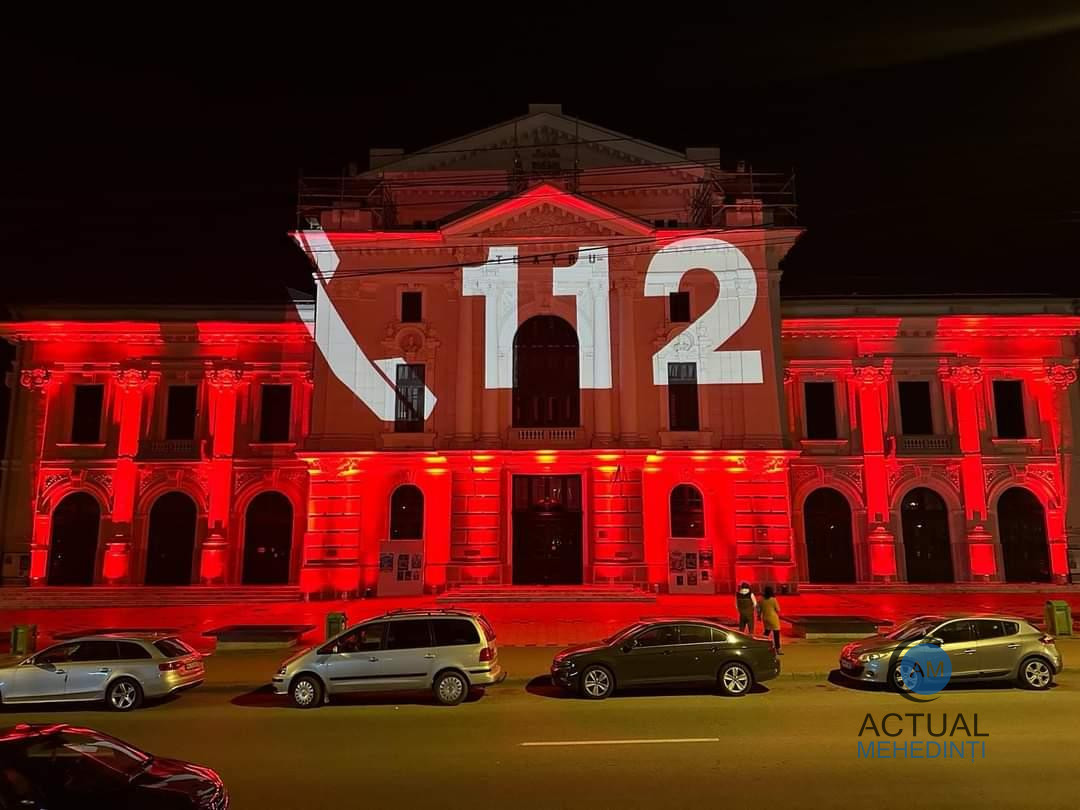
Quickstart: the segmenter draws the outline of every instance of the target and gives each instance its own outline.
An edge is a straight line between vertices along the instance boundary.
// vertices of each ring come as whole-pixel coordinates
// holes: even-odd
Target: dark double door
[[[513,583],[520,585],[558,585],[581,584],[583,579],[581,476],[513,476],[513,551],[512,555]]]

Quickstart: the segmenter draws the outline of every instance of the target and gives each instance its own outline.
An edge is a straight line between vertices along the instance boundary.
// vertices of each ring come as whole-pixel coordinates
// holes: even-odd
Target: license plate
[[[850,670],[855,668],[855,664],[851,662],[846,660],[841,660],[841,668],[846,670]]]
[[[184,668],[189,671],[197,669],[201,666],[198,662],[188,662]]]

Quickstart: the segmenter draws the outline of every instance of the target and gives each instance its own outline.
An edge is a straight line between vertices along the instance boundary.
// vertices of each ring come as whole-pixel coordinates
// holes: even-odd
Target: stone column
[[[206,378],[210,386],[210,414],[212,447],[209,474],[208,533],[202,545],[200,564],[200,581],[206,584],[224,583],[229,573],[228,568],[230,545],[229,525],[232,507],[232,477],[236,422],[236,402],[238,389],[242,382],[243,372],[237,368],[215,368],[207,371]]]
[[[455,378],[456,393],[455,412],[455,432],[454,443],[461,447],[471,447],[474,441],[473,422],[473,374],[475,361],[473,342],[473,312],[472,299],[460,294],[458,298],[457,371]]]
[[[636,366],[636,355],[634,305],[637,285],[636,274],[629,273],[620,276],[616,282],[619,324],[618,357],[619,380],[618,397],[621,446],[636,446],[642,442],[638,431],[638,396]]]
[[[1001,578],[997,568],[993,536],[986,530],[988,514],[982,456],[982,441],[978,400],[978,389],[984,381],[983,371],[975,364],[953,365],[941,371],[940,377],[952,390],[955,403],[955,414],[961,459],[960,467],[969,571],[972,581],[994,581]]]
[[[1060,494],[1064,515],[1064,527],[1052,526],[1047,513],[1051,571],[1055,583],[1062,584],[1069,582],[1070,569],[1080,568],[1080,482],[1075,459],[1078,450],[1076,440],[1080,432],[1080,410],[1075,383],[1078,378],[1075,360],[1067,363],[1055,363],[1046,367],[1046,378],[1053,397],[1052,401],[1055,450],[1059,458],[1059,473],[1062,484]]]
[[[135,459],[138,454],[141,436],[143,393],[152,380],[149,372],[143,369],[129,368],[115,372],[113,380],[117,392],[115,417],[119,425],[117,460],[114,475],[114,501],[112,513],[112,532],[105,544],[102,574],[106,584],[123,584],[131,580],[132,536],[132,522],[137,486],[138,472]]]
[[[20,385],[29,392],[22,398],[22,420],[20,456],[21,470],[9,468],[4,478],[11,483],[10,496],[5,506],[8,510],[7,519],[14,522],[16,527],[14,535],[26,537],[26,549],[30,553],[29,576],[30,584],[44,584],[47,572],[50,519],[35,520],[42,455],[47,431],[49,406],[58,386],[58,378],[45,368],[23,369],[20,374]],[[16,454],[14,446],[7,451],[13,460]],[[12,550],[10,546],[5,546],[5,551]]]
[[[867,506],[869,563],[871,579],[878,582],[896,581],[897,575],[897,553],[895,537],[891,529],[889,493],[885,455],[884,427],[885,423],[885,390],[891,371],[891,361],[886,361],[882,366],[866,365],[855,368],[851,374],[857,386],[860,431],[864,458],[864,474]]]

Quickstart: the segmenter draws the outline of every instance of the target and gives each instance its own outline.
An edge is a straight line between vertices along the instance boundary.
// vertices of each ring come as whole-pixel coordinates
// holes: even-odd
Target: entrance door
[[[1005,578],[1007,582],[1051,582],[1051,575],[1045,516],[1042,505],[1033,493],[1023,488],[1013,487],[1002,494],[998,501],[997,510],[999,531],[1002,547]]]
[[[146,572],[144,582],[148,585],[190,585],[192,581],[197,513],[196,505],[188,496],[180,492],[170,492],[157,499],[150,510],[148,536]]]
[[[943,499],[935,492],[927,488],[915,488],[905,495],[901,505],[903,538],[907,568],[907,581],[911,583],[948,583],[954,581],[949,524],[948,509]]]
[[[855,568],[851,511],[847,500],[838,490],[828,488],[814,490],[807,498],[804,505],[804,521],[809,581],[813,583],[853,583],[855,579]]]
[[[246,512],[242,584],[284,585],[289,583],[293,520],[292,506],[287,498],[279,492],[269,491],[256,496],[251,502]]]
[[[64,498],[54,510],[49,553],[48,585],[92,585],[94,580],[100,520],[100,509],[95,498],[84,492],[76,492]]]
[[[583,580],[581,481],[580,476],[513,476],[513,548],[512,559],[514,584],[533,584],[552,585],[581,584]]]

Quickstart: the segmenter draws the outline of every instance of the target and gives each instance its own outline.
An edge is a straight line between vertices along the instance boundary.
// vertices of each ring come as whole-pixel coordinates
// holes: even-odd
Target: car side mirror
[[[942,638],[936,637],[931,637],[933,636],[925,638],[925,643],[935,646],[940,647],[944,643]]]
[[[639,646],[637,639],[632,639],[624,644],[622,647],[623,652],[629,652]]]

